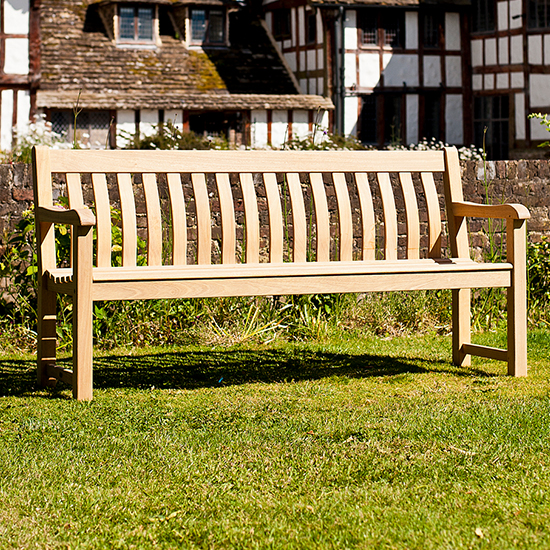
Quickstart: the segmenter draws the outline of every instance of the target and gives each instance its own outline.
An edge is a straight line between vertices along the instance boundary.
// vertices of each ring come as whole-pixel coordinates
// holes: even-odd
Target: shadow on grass
[[[362,378],[367,377],[388,377],[388,382],[399,381],[399,375],[410,373],[445,372],[460,376],[492,376],[486,372],[473,368],[461,369],[452,367],[446,360],[407,359],[383,356],[339,354],[304,350],[294,350],[287,352],[280,350],[227,350],[222,351],[167,352],[136,356],[113,355],[94,359],[94,385],[95,389],[120,388],[141,388],[190,389],[259,382],[266,383],[320,379],[330,377]],[[15,360],[0,360],[0,395],[20,395],[29,394],[36,390],[35,361]],[[59,363],[70,368],[70,359]],[[67,387],[63,384],[59,384],[60,389]]]

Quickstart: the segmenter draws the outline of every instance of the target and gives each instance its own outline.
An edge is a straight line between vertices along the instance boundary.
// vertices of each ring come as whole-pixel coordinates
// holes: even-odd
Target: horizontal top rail
[[[65,150],[49,150],[51,172],[64,173],[153,173],[221,173],[249,172],[254,173],[281,173],[298,172],[317,173],[348,172],[369,172],[386,171],[390,168],[392,172],[445,172],[444,151],[259,151],[165,151],[103,150],[99,151]]]

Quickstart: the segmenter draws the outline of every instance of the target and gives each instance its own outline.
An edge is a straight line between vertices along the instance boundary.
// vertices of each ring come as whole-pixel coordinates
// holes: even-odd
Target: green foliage
[[[533,119],[538,119],[540,124],[545,127],[547,131],[550,131],[550,121],[549,116],[548,114],[536,113],[532,113],[528,115],[528,118]],[[538,147],[550,147],[550,141],[546,141],[538,145]]]
[[[332,134],[325,131],[317,131],[303,138],[294,138],[285,142],[282,149],[293,150],[315,150],[319,151],[330,150],[364,150],[369,148],[364,145],[353,136],[345,136],[338,134]]]
[[[548,324],[550,320],[547,312],[550,311],[550,239],[543,237],[540,242],[530,243],[527,248],[528,278],[528,288],[529,308],[530,318],[537,324]]]

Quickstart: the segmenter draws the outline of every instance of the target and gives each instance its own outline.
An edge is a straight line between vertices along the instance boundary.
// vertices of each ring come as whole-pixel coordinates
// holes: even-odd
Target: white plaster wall
[[[521,140],[526,139],[526,121],[525,104],[525,100],[524,93],[516,93],[515,96],[515,138]]]
[[[156,126],[159,122],[158,110],[154,109],[141,109],[140,112],[140,134],[143,136],[150,136],[156,133]]]
[[[8,34],[28,34],[29,30],[29,0],[4,0],[4,31]]]
[[[318,69],[322,69],[324,68],[323,51],[322,49],[318,49],[317,52],[317,67]],[[323,36],[322,34],[319,36]]]
[[[306,52],[304,51],[300,51],[299,54],[299,66],[298,64],[299,70],[301,70],[302,71],[306,69]]]
[[[165,109],[164,119],[166,123],[169,120],[171,120],[175,127],[181,130],[183,127],[183,111],[180,109]]]
[[[5,52],[4,73],[9,74],[13,74],[24,75],[29,73],[29,40],[26,38],[7,38],[5,41]]]
[[[531,74],[529,78],[530,103],[530,107],[533,108],[545,107],[550,106],[550,94],[547,92],[550,88],[550,75],[544,74]]]
[[[523,19],[521,15],[523,11],[522,6],[522,0],[511,0],[509,3],[509,23],[511,29],[520,28],[523,23]],[[520,16],[515,18],[514,16]]]
[[[358,32],[357,34],[356,11],[354,10],[346,10],[345,13],[344,29],[345,47],[347,49],[352,49],[354,50],[358,48],[357,38]]]
[[[460,21],[460,17],[458,13],[454,12],[449,12],[445,14],[445,46],[446,50],[460,50],[461,48]]]
[[[523,36],[518,35],[516,36],[511,36],[510,41],[510,63],[512,64],[523,63]]]
[[[530,127],[531,139],[538,140],[548,140],[549,134],[545,127],[541,125],[538,119],[530,119]]]
[[[305,45],[305,15],[303,6],[299,6],[297,9],[298,23],[298,42],[300,46]]]
[[[497,30],[504,30],[508,29],[509,18],[508,11],[508,2],[509,1],[505,0],[497,3]]]
[[[476,67],[477,66],[481,66],[483,63],[483,40],[472,40],[471,44],[472,66]]]
[[[310,94],[314,94],[314,95],[318,94],[317,89],[317,79],[313,78],[311,78],[308,80],[309,92]],[[322,95],[322,91],[318,93]]]
[[[510,74],[511,82],[511,88],[524,88],[524,74],[521,72],[514,72]]]
[[[355,96],[350,97],[346,97],[344,103],[344,135],[357,135],[358,104],[359,99]]]
[[[19,90],[17,93],[17,118],[16,125],[18,134],[25,134],[30,122],[30,111],[31,107],[30,96],[30,92],[27,90]]]
[[[131,137],[135,134],[136,130],[135,125],[135,110],[117,110],[117,147],[123,147],[126,145],[127,139]]]
[[[292,71],[292,72],[296,72],[297,69],[296,56],[295,52],[286,52],[285,54],[284,52],[284,57],[289,66]]]
[[[293,138],[303,139],[307,137],[309,133],[309,120],[308,111],[304,110],[294,110],[293,113],[293,121],[292,126]]]
[[[324,95],[325,91],[324,88],[324,83],[323,78],[319,77],[317,81],[317,88],[318,92],[320,95]]]
[[[397,54],[385,53],[383,56],[383,64],[384,68],[383,73],[385,86],[403,86],[405,82],[407,86],[419,86],[418,75],[419,70],[418,63],[418,56],[414,54]]]
[[[285,48],[290,47],[297,44],[296,29],[296,9],[291,9],[291,40],[289,41],[285,41]],[[287,47],[286,43],[289,42],[289,43]]]
[[[485,40],[485,65],[494,65],[497,63],[496,44],[496,38],[490,38]]]
[[[268,11],[265,15],[265,20],[268,28],[271,32],[273,29],[273,23],[272,12]]]
[[[490,90],[494,89],[495,85],[495,75],[493,74],[485,74],[483,79],[484,83],[484,89],[486,90]]]
[[[14,90],[3,90],[0,97],[1,101],[0,133],[0,150],[6,151],[11,149],[12,145],[12,126],[13,114],[14,94]]]
[[[528,37],[528,57],[529,63],[538,65],[542,65],[542,35],[532,35]]]
[[[446,134],[445,139],[447,143],[459,145],[463,143],[464,139],[463,134],[463,114],[462,95],[458,94],[450,94],[446,96],[445,115]]]
[[[462,61],[460,56],[446,56],[446,85],[449,87],[462,87]]]
[[[345,87],[351,87],[357,84],[357,72],[356,53],[345,53]]]
[[[273,147],[280,148],[288,139],[288,111],[284,110],[273,110],[272,115],[271,143]]]
[[[496,76],[496,85],[497,89],[507,89],[509,86],[509,74],[507,73],[498,73]]]
[[[267,110],[251,110],[251,146],[255,148],[263,148],[267,147],[268,132],[267,121]]]
[[[439,86],[442,80],[441,71],[441,62],[439,56],[424,56],[424,86]]]
[[[482,75],[478,74],[474,74],[472,77],[472,84],[473,90],[478,91],[482,90],[483,86],[483,84]]]
[[[418,13],[416,12],[407,11],[405,14],[405,49],[418,49]]]
[[[406,144],[414,144],[418,143],[419,137],[419,96],[415,94],[406,94]]]
[[[311,71],[316,69],[316,50],[308,50],[307,53],[307,69]]]
[[[362,88],[373,88],[380,82],[380,74],[379,55],[376,53],[359,53],[359,86]]]
[[[507,65],[509,62],[509,42],[508,37],[500,37],[498,40],[498,54],[499,64],[503,65]]]
[[[550,35],[546,34],[545,36],[544,34],[544,64],[549,65],[550,65]]]
[[[300,89],[303,94],[307,94],[309,93],[307,88],[308,82],[308,80],[306,79],[300,79],[299,82]]]

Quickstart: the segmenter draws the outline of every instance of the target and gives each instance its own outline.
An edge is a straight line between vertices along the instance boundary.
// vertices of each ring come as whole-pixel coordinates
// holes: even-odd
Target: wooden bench
[[[42,386],[58,379],[72,384],[74,397],[82,401],[92,399],[92,318],[94,301],[268,295],[308,294],[435,289],[452,289],[452,358],[455,365],[468,365],[471,354],[506,361],[510,375],[523,376],[527,374],[526,325],[526,207],[510,204],[491,206],[464,202],[457,149],[421,152],[103,151],[65,151],[35,148],[33,166],[38,253],[38,380]],[[470,289],[479,287],[506,287],[508,295],[508,350],[478,346],[470,342]],[[471,260],[466,217],[506,219],[507,262],[483,263]],[[73,371],[56,366],[56,295],[61,292],[73,298]],[[57,267],[53,224],[72,225],[72,257],[68,267]],[[111,207],[115,202],[122,214],[122,267],[111,266]],[[53,177],[64,179],[69,209],[53,206]],[[136,244],[140,230],[147,238],[147,266],[136,266]],[[163,244],[170,240],[170,259],[163,260]],[[145,202],[144,215],[136,212],[136,197]],[[443,179],[443,198],[438,197],[436,182]],[[211,226],[220,218],[218,234],[214,240]],[[448,255],[442,256],[442,242],[447,238]],[[427,219],[419,213],[419,204],[423,204]],[[163,215],[161,205],[168,205],[168,214]]]

